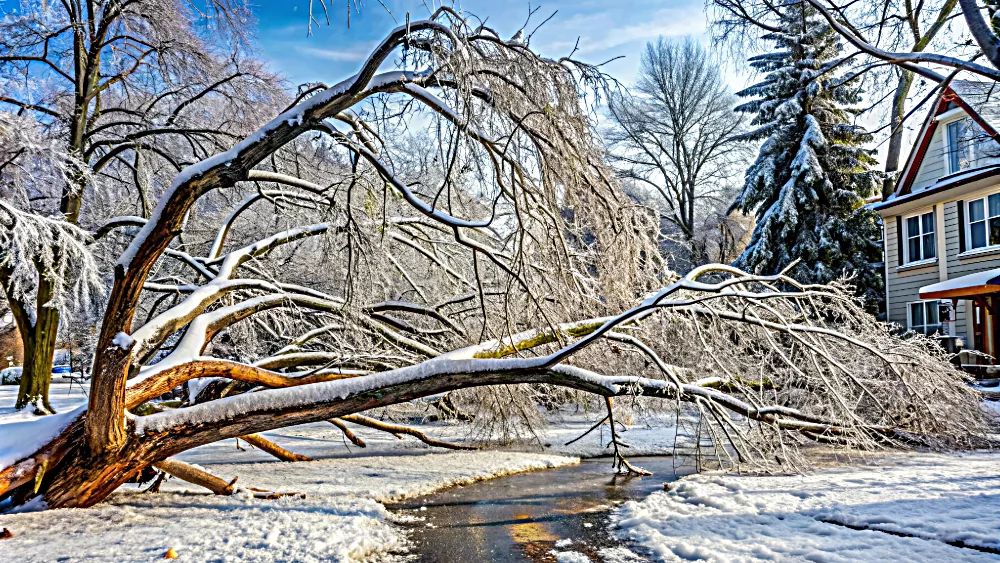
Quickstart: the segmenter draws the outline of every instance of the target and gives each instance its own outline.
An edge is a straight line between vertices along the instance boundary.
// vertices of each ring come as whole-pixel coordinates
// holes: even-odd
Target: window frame
[[[929,264],[934,262],[938,259],[937,246],[937,224],[936,209],[930,209],[932,210],[919,212],[902,217],[901,224],[896,227],[902,230],[902,243],[903,248],[899,251],[903,253],[903,267],[910,266],[916,264]],[[910,247],[909,242],[911,238],[917,238],[920,244],[921,258],[917,260],[913,260],[910,255]],[[925,258],[927,253],[924,244],[924,236],[927,234],[933,234],[933,243],[930,245],[934,252],[934,256],[929,258]],[[919,234],[915,237],[909,236],[908,223],[911,218],[918,218]],[[924,231],[924,226],[923,217],[930,214],[931,218],[931,223],[933,230],[928,233]]]
[[[966,241],[964,253],[979,252],[986,252],[994,250],[1000,250],[1000,241],[995,244],[990,244],[989,237],[990,232],[989,229],[990,219],[995,217],[1000,218],[1000,214],[996,215],[990,215],[989,200],[990,196],[1000,196],[1000,191],[995,191],[964,201],[964,224],[962,227],[965,232],[965,241]],[[986,245],[979,247],[973,247],[972,230],[972,222],[971,204],[977,202],[983,202],[983,222],[985,226],[985,237]]]
[[[931,335],[937,333],[942,333],[943,324],[940,317],[940,313],[939,309],[940,305],[939,300],[919,300],[915,301],[910,301],[906,303],[906,307],[907,331],[918,332],[925,335]],[[913,323],[912,314],[912,306],[920,303],[923,307],[924,324],[918,326],[923,330],[916,330]],[[928,314],[927,306],[932,305],[937,313],[937,318],[938,322],[935,325],[927,324]],[[935,326],[934,331],[929,334],[926,330],[930,326]]]
[[[943,126],[944,161],[944,167],[947,171],[946,175],[954,174],[976,168],[975,140],[971,138],[968,144],[969,150],[969,167],[965,169],[952,169],[952,149],[950,137],[950,129],[952,125],[968,120],[968,125],[970,129],[974,129],[975,123],[970,116],[964,113],[960,116],[946,121],[940,124]]]

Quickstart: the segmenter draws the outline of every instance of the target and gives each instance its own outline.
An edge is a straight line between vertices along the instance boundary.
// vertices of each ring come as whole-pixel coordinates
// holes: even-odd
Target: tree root
[[[348,440],[359,448],[366,448],[367,446],[363,440],[355,434],[339,419],[334,418],[327,421],[340,429]]]
[[[400,433],[414,437],[431,446],[455,450],[474,450],[478,449],[477,447],[451,443],[434,439],[415,429],[404,426],[383,422],[361,415],[355,414],[340,416],[340,420],[349,422],[390,433],[400,438]]]
[[[283,462],[290,462],[313,461],[313,459],[306,456],[289,451],[258,434],[251,434],[240,437],[246,442],[273,456]]]

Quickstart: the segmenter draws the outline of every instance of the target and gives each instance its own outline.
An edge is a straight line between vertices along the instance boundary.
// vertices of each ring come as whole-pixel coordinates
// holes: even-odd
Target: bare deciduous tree
[[[0,283],[13,310],[24,342],[26,360],[16,407],[32,405],[41,412],[52,412],[47,396],[61,314],[70,303],[63,299],[66,284],[80,290],[92,286],[94,263],[86,256],[90,238],[77,227],[95,231],[106,217],[102,207],[113,206],[118,213],[149,217],[157,194],[182,167],[214,154],[253,129],[280,100],[275,77],[264,71],[260,63],[244,56],[249,10],[240,0],[213,0],[205,8],[213,14],[211,30],[197,23],[205,18],[190,2],[106,1],[85,2],[23,2],[20,11],[0,21],[0,112],[1,137],[0,182],[4,200],[3,221],[15,238],[0,251]]]
[[[737,102],[724,81],[718,65],[704,48],[693,39],[671,40],[662,38],[647,44],[642,56],[639,75],[632,94],[613,97],[608,105],[613,125],[609,132],[613,160],[623,175],[656,194],[664,218],[687,247],[683,270],[707,261],[703,229],[706,219],[725,209],[733,197],[739,170],[748,157],[746,147],[736,139],[743,129],[742,117],[733,111]]]

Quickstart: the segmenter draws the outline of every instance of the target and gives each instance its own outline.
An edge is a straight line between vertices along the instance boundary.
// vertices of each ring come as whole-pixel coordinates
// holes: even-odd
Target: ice
[[[398,440],[389,434],[360,431],[370,446],[364,450],[344,448],[340,431],[326,422],[268,432],[267,437],[286,447],[318,459],[309,463],[281,463],[243,443],[244,451],[237,450],[232,439],[191,450],[177,457],[227,479],[238,476],[240,485],[303,493],[307,496],[264,501],[243,496],[221,497],[209,494],[195,486],[171,479],[164,483],[160,494],[142,494],[128,486],[94,508],[61,510],[54,512],[0,515],[0,528],[6,527],[16,535],[0,544],[0,559],[28,563],[59,560],[134,562],[160,560],[171,546],[183,561],[305,562],[391,560],[408,548],[405,534],[382,503],[431,493],[443,487],[469,484],[496,476],[575,463],[575,458],[549,454],[510,452],[447,452],[431,449],[416,440]],[[440,425],[429,431],[438,433],[463,427]]]

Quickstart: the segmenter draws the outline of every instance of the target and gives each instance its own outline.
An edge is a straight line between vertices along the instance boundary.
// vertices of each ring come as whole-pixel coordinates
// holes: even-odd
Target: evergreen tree
[[[851,274],[860,294],[873,305],[881,300],[883,283],[879,268],[872,265],[882,261],[878,215],[863,207],[864,200],[879,191],[882,174],[872,169],[876,163],[872,152],[862,147],[872,136],[853,122],[859,111],[851,107],[860,101],[859,91],[851,86],[850,75],[838,77],[832,72],[841,50],[837,37],[825,20],[806,2],[788,0],[782,7],[781,30],[765,37],[776,44],[776,52],[750,58],[751,65],[766,75],[765,80],[737,94],[756,98],[737,107],[738,111],[755,114],[752,123],[757,127],[743,138],[763,142],[757,159],[746,173],[745,184],[729,211],[756,212],[757,224],[749,245],[733,265],[754,273],[773,274],[800,260],[790,274],[802,282],[823,283]]]

